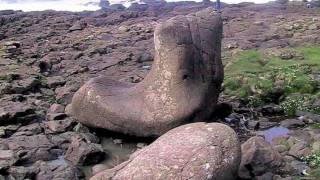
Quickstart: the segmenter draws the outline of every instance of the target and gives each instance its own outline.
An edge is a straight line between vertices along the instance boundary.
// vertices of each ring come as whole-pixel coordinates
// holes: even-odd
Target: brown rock
[[[246,179],[250,178],[248,179],[254,178],[250,176],[260,176],[267,172],[272,172],[276,170],[280,167],[282,163],[282,159],[280,154],[267,142],[265,141],[263,137],[257,137],[257,136],[251,138],[244,143],[241,147],[242,155],[241,164],[239,170],[239,177]]]
[[[49,109],[48,112],[49,113],[64,113],[65,109],[66,108],[62,105],[58,104],[52,104]]]
[[[102,146],[98,144],[90,143],[85,142],[82,138],[75,138],[70,145],[66,153],[65,158],[66,159],[70,161],[73,165],[87,165],[99,163],[104,158],[105,154],[105,153],[102,148]]]
[[[175,128],[166,133],[150,145],[133,154],[129,160],[111,169],[102,172],[93,177],[91,180],[102,180],[106,179],[123,180],[132,179],[130,180],[147,179],[210,179],[227,180],[235,179],[240,161],[240,145],[236,133],[229,127],[223,124],[213,123],[208,124],[204,123],[192,123]]]
[[[46,132],[49,133],[60,133],[64,132],[68,130],[71,130],[75,124],[75,122],[71,119],[65,119],[67,120],[51,121],[45,122],[45,126],[47,127]]]
[[[33,107],[25,103],[8,101],[0,101],[0,125],[12,124],[16,124],[18,122],[24,121],[28,121],[29,120],[23,118],[26,116],[32,114],[34,114],[35,110]]]
[[[49,151],[55,146],[50,141],[45,135],[36,135],[32,136],[15,136],[5,139],[0,139],[0,144],[4,144],[8,146],[8,149],[13,151],[16,156],[19,157],[19,161],[21,162],[30,163],[35,162],[38,160],[51,160],[55,158],[56,154],[53,154]]]
[[[17,160],[18,159],[14,156],[14,152],[11,150],[0,150],[0,170],[3,170],[1,169],[6,168],[14,164]]]
[[[177,16],[157,26],[155,32],[155,61],[150,72],[144,80],[135,86],[112,80],[105,77],[100,77],[92,79],[83,86],[74,96],[72,102],[73,113],[80,122],[86,125],[139,136],[158,136],[179,125],[185,123],[189,120],[207,119],[214,110],[223,78],[223,70],[221,62],[221,52],[222,21],[220,17],[211,7],[207,9],[187,16]]]

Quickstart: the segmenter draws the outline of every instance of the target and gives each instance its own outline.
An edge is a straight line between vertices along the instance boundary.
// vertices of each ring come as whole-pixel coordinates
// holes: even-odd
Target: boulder
[[[75,31],[79,31],[82,30],[87,27],[87,23],[83,21],[78,21],[74,23],[72,27],[69,28],[69,32]]]
[[[215,123],[203,123],[201,122],[184,125],[171,130],[159,138],[154,142],[148,146],[136,152],[125,162],[111,169],[106,170],[94,176],[91,180],[102,180],[106,179],[123,180],[154,179],[152,180],[163,179],[207,179],[230,180],[236,178],[240,160],[240,145],[236,133],[229,127],[223,124]]]
[[[278,152],[277,150],[273,149],[273,147],[261,137],[255,136],[246,141],[241,147],[242,154],[241,158],[241,162],[239,170],[239,177],[245,179],[250,179],[255,177],[256,176],[262,176],[264,173],[269,172],[273,172],[277,170],[282,164],[282,160],[281,156]]]
[[[109,79],[106,77],[100,77],[92,79],[79,89],[74,96],[72,102],[72,111],[74,116],[82,123],[89,126],[107,129],[113,131],[139,136],[158,136],[177,126],[192,120],[204,120],[210,117],[214,110],[216,105],[223,78],[223,70],[221,60],[221,51],[222,21],[219,13],[216,13],[213,8],[209,8],[186,16],[177,16],[166,21],[157,26],[154,34],[155,48],[155,60],[152,69],[144,80],[136,85],[124,83]]]

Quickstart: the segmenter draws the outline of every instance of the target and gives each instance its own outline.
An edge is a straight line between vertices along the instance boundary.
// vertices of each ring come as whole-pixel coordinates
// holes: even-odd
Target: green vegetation
[[[316,114],[320,114],[320,107],[316,105],[313,104],[315,100],[315,99],[319,98],[318,94],[314,95],[306,94],[293,94],[289,96],[285,99],[285,100],[281,102],[281,105],[287,115],[292,116],[294,116],[297,110],[315,113]]]
[[[314,168],[320,168],[320,152],[316,152],[312,154],[303,158],[304,161],[307,162],[308,165]]]
[[[0,80],[2,81],[6,81],[8,79],[7,75],[0,75]]]
[[[298,110],[305,110],[320,113],[320,107],[313,107],[312,102],[315,98],[319,98],[320,90],[318,89],[320,82],[317,82],[312,75],[320,72],[320,47],[312,47],[310,48],[283,49],[278,52],[274,52],[269,50],[254,50],[242,51],[231,57],[230,62],[226,65],[225,72],[225,78],[224,83],[225,93],[229,95],[245,99],[253,106],[258,106],[266,102],[273,102],[280,103],[287,114],[292,116]]]
[[[15,71],[19,69],[20,66],[15,64],[11,64],[13,65],[8,65],[8,70],[15,72]]]
[[[320,168],[316,168],[318,169],[312,169],[310,173],[309,172],[310,176],[310,177],[315,178],[320,178]]]
[[[310,125],[311,128],[316,129],[320,129],[320,123],[314,123]]]

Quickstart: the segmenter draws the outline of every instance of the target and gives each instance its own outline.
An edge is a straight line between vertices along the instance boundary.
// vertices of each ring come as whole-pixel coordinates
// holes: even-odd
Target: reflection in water
[[[274,138],[283,136],[287,136],[289,132],[289,129],[284,127],[278,126],[280,127],[274,127],[269,129],[265,131],[264,132],[263,134],[266,140],[267,141],[271,143]]]

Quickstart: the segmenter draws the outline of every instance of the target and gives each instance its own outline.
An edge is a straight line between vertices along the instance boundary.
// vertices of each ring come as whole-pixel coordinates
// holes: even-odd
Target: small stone
[[[31,78],[24,79],[17,81],[13,81],[15,82],[11,83],[11,93],[19,94],[23,94],[29,92],[29,91],[33,92],[37,90],[41,84],[40,80],[35,77],[29,77]]]
[[[115,144],[122,144],[122,140],[120,139],[114,139],[113,142]]]
[[[48,77],[47,80],[47,84],[49,88],[53,88],[54,89],[59,86],[64,86],[66,82],[65,78],[61,76],[56,76],[52,77]]]
[[[31,136],[12,136],[8,138],[4,139],[0,139],[0,144],[7,144],[9,150],[11,150],[19,157],[19,161],[22,162],[27,163],[31,163],[35,162],[39,160],[43,160],[47,161],[56,158],[56,154],[53,154],[49,151],[54,148],[55,145],[51,143],[51,142],[46,135],[33,135]]]
[[[52,105],[51,105],[48,111],[48,113],[64,113],[65,109],[66,108],[62,105],[58,104],[54,104]]]
[[[74,121],[70,119],[65,119],[67,120],[63,120],[49,121],[45,122],[45,126],[47,127],[46,132],[49,133],[60,133],[65,132],[72,129],[74,124],[76,123]]]
[[[99,163],[100,161],[104,159],[105,153],[101,145],[92,143],[86,143],[83,139],[79,138],[74,138],[67,151],[65,157],[65,159],[69,160],[72,164],[76,166],[80,165],[87,165]]]
[[[289,151],[289,155],[291,155],[298,158],[305,157],[311,154],[311,151],[306,142],[298,142],[292,146]]]
[[[273,115],[281,115],[285,112],[283,110],[279,105],[269,104],[270,105],[263,106],[261,110],[261,112],[264,116]]]
[[[43,130],[39,123],[32,123],[34,124],[25,125],[27,126],[22,126],[18,129],[16,133],[13,134],[13,136],[30,136],[39,134],[43,132]]]
[[[296,114],[296,116],[304,116],[302,117],[310,119],[315,122],[320,122],[320,115],[315,114],[313,113],[301,111],[297,111]]]
[[[281,122],[281,126],[287,128],[292,128],[301,127],[305,125],[305,124],[302,119],[287,119],[282,121]]]
[[[0,150],[0,159],[3,160],[9,159],[13,157],[14,155],[12,150]]]
[[[258,130],[259,128],[259,121],[249,121],[248,124],[248,128],[251,130]]]
[[[310,170],[310,166],[309,168],[305,162],[303,162],[299,161],[294,158],[292,159],[288,159],[286,158],[285,164],[283,168],[281,168],[281,170],[292,176],[301,176],[303,172],[303,171],[307,170],[309,172]],[[286,155],[285,157],[287,157]]]
[[[132,76],[130,77],[131,83],[138,83],[142,81],[143,79],[143,78],[137,75]]]
[[[62,120],[66,118],[68,116],[66,114],[62,113],[48,113],[46,117],[47,120],[49,121]]]
[[[273,127],[277,125],[277,123],[275,122],[271,122],[268,118],[260,117],[258,121],[259,125],[259,129],[268,129]]]
[[[285,145],[278,145],[274,146],[274,149],[278,151],[279,153],[283,153],[288,151],[289,149],[289,147]]]
[[[310,30],[315,30],[319,29],[318,25],[316,24],[312,24],[307,28]]]
[[[1,169],[6,168],[13,165],[17,160],[14,155],[14,152],[11,150],[0,150],[0,170],[3,170]]]
[[[145,62],[152,61],[154,57],[150,54],[152,53],[143,53],[137,58],[137,62],[141,63]]]
[[[137,148],[141,148],[140,149],[148,145],[145,143],[137,143],[136,147],[137,145]]]
[[[77,21],[73,26],[69,28],[69,32],[77,31],[82,30],[87,27],[87,23],[82,21]]]
[[[73,129],[73,131],[82,133],[86,133],[90,132],[89,128],[85,126],[80,123],[78,123]]]
[[[0,126],[0,137],[4,137],[12,135],[15,131],[17,131],[20,126],[21,125],[9,125],[7,126]]]
[[[23,121],[24,123],[28,123],[26,122],[31,120],[26,117],[29,115],[34,114],[35,110],[33,107],[28,104],[23,103],[19,102],[11,102],[13,101],[3,102],[3,103],[0,101],[1,102],[0,107],[0,125],[14,124],[18,122],[19,121]]]
[[[54,164],[50,164],[50,162],[40,161],[39,161],[32,165],[34,166],[31,167],[35,167],[37,170],[35,174],[36,176],[33,178],[30,179],[47,180],[78,180],[83,179],[83,175],[78,168],[70,164],[66,163],[56,165]]]
[[[151,66],[147,65],[143,66],[142,65],[142,69],[150,70],[151,68]]]
[[[130,31],[130,28],[126,26],[121,26],[117,29],[121,32],[126,32]]]

